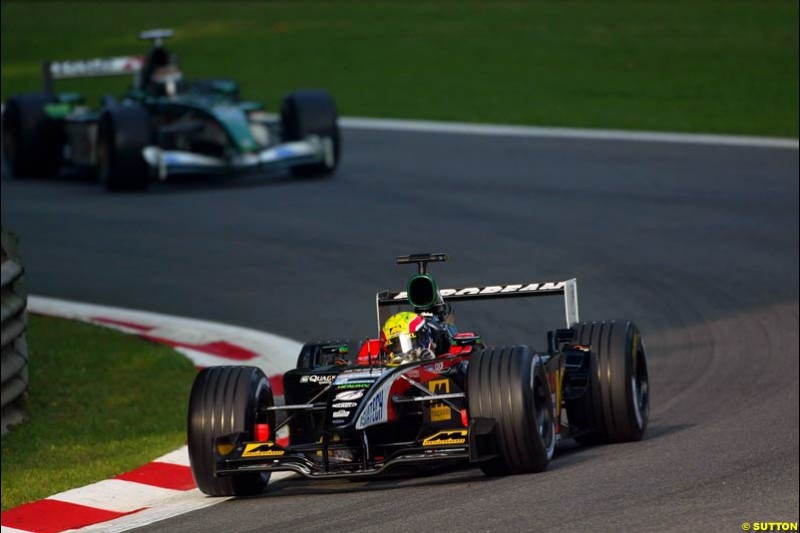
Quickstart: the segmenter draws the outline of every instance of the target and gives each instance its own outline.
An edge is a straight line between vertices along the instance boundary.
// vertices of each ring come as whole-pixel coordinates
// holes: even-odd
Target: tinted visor
[[[402,354],[411,351],[414,347],[414,338],[410,334],[404,333],[394,338],[389,340],[387,344],[387,349],[394,354]]]

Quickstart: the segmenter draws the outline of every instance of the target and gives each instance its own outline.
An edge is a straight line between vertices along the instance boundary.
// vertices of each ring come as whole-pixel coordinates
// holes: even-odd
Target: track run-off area
[[[449,253],[450,261],[430,267],[443,287],[578,278],[581,319],[632,318],[640,326],[648,352],[652,388],[650,428],[643,442],[586,449],[563,442],[548,470],[541,474],[489,479],[473,468],[367,481],[308,481],[295,477],[274,482],[263,496],[232,500],[158,522],[136,531],[358,531],[683,530],[736,531],[745,523],[798,521],[799,389],[798,368],[798,152],[796,145],[779,146],[609,138],[375,129],[352,123],[344,132],[343,162],[334,179],[297,181],[279,175],[224,179],[197,179],[157,184],[143,194],[109,194],[88,179],[18,180],[2,175],[3,226],[19,236],[30,293],[210,320],[267,331],[301,341],[376,335],[374,296],[378,289],[402,287],[411,270],[393,265],[395,255],[428,251]],[[533,300],[459,305],[456,309],[459,328],[480,332],[488,344],[525,343],[542,349],[546,331],[563,324],[560,307]]]

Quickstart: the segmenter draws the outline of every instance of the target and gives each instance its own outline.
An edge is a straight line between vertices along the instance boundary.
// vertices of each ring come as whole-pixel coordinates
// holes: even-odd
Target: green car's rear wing
[[[53,91],[53,82],[57,80],[131,75],[136,75],[142,70],[144,63],[144,56],[120,56],[108,58],[96,58],[84,60],[49,61],[42,64],[44,92],[50,95]]]
[[[564,299],[567,327],[571,327],[579,322],[579,316],[576,278],[563,281],[541,282],[479,286],[458,288],[438,289],[438,293],[444,302],[497,299],[544,296],[563,295]],[[376,299],[379,327],[382,327],[380,309],[384,307],[404,305],[409,305],[409,296],[407,291],[387,291],[377,292]]]
[[[43,63],[43,76],[44,90],[46,94],[53,94],[53,80],[132,75],[136,75],[144,68],[145,56],[119,56],[108,58],[95,58],[83,60],[51,61]],[[164,40],[174,36],[174,30],[165,28],[146,30],[139,34],[140,40],[149,40],[153,42],[153,48],[161,48]]]

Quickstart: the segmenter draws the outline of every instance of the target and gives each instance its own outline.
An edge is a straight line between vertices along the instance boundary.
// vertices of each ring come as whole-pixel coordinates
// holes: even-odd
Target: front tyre
[[[322,177],[332,175],[335,171],[339,163],[341,148],[341,144],[337,110],[333,98],[326,90],[302,90],[287,95],[283,101],[281,111],[281,121],[282,137],[284,141],[299,141],[314,135],[323,139],[329,139],[332,144],[332,159],[318,163],[291,167],[291,174],[296,177]]]
[[[495,424],[493,448],[497,451],[496,457],[478,463],[485,474],[494,476],[540,472],[546,469],[553,455],[556,440],[554,411],[548,379],[541,359],[526,346],[516,346],[488,349],[474,354],[470,360],[467,379],[467,390],[470,418],[494,419]]]
[[[188,446],[191,469],[199,489],[209,496],[241,496],[262,493],[269,481],[270,473],[256,472],[216,477],[215,472],[215,456],[214,443],[216,438],[234,433],[246,432],[252,441],[255,422],[268,422],[274,428],[274,415],[270,415],[268,420],[260,420],[267,408],[274,405],[272,392],[267,378],[261,369],[245,366],[220,366],[203,369],[197,376],[191,391],[188,416]]]
[[[103,110],[99,120],[96,149],[97,153],[97,170],[100,181],[111,191],[145,190],[149,185],[150,170],[141,151],[152,142],[152,130],[149,113],[145,107],[137,103],[125,103],[111,106]]]

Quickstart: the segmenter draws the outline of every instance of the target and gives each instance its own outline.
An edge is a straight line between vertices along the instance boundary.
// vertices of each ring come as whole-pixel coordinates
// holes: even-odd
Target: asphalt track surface
[[[353,482],[280,481],[261,497],[233,500],[140,529],[144,531],[468,531],[739,530],[743,521],[798,521],[798,150],[785,149],[360,131],[345,132],[345,160],[334,180],[293,181],[281,176],[159,184],[146,194],[109,195],[94,183],[75,179],[2,181],[2,223],[20,236],[31,293],[196,317],[255,327],[299,339],[363,336],[375,333],[374,294],[376,289],[402,286],[410,268],[393,266],[394,255],[422,251],[447,251],[451,262],[432,266],[442,286],[507,283],[577,277],[582,319],[634,318],[641,327],[648,350],[652,390],[652,421],[644,442],[582,449],[564,442],[546,473],[491,479],[470,468],[424,476]],[[541,306],[539,299],[493,305],[464,303],[457,310],[462,330],[476,328],[489,343],[515,342],[543,346],[545,331],[564,322],[558,300]]]

